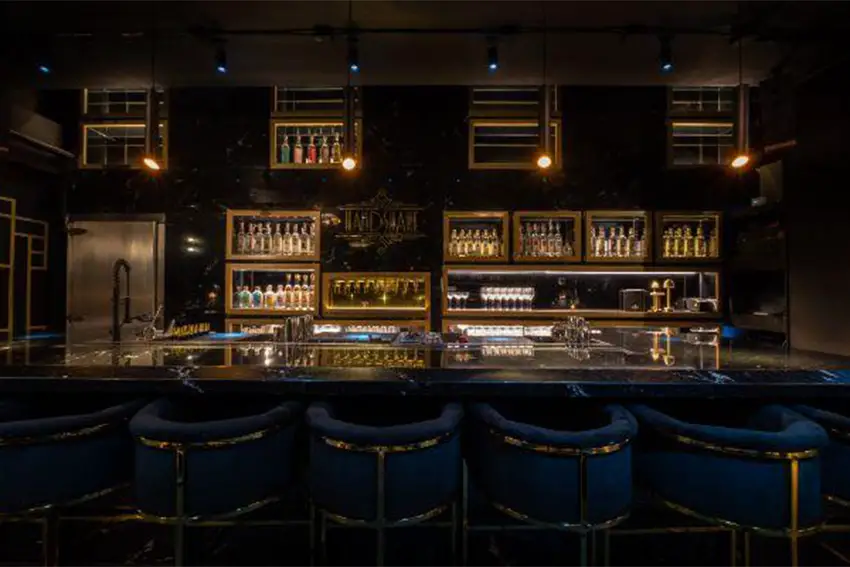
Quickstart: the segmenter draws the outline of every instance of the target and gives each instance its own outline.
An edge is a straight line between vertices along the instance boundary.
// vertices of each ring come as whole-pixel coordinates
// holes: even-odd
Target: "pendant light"
[[[751,163],[751,158],[747,146],[749,114],[747,110],[747,88],[743,83],[743,37],[738,37],[738,71],[739,79],[737,104],[738,102],[737,123],[737,153],[729,164],[732,168],[742,170]]]
[[[547,34],[545,16],[545,3],[540,4],[543,12],[542,71],[542,84],[540,98],[540,109],[538,121],[540,149],[540,153],[537,157],[536,162],[537,167],[542,170],[546,170],[552,166],[553,162],[550,145],[550,131],[551,91],[547,84]]]
[[[157,159],[157,151],[159,136],[159,104],[155,78],[155,58],[156,54],[155,31],[156,26],[155,13],[155,3],[152,2],[151,47],[151,83],[147,98],[145,122],[145,144],[143,160],[143,164],[149,171],[159,171],[161,167]]]
[[[351,32],[353,24],[352,11],[352,0],[349,0],[349,27],[347,69],[347,80],[344,98],[344,152],[342,162],[343,169],[347,171],[353,171],[357,166],[354,131],[355,121],[355,99],[351,85],[351,75],[360,71],[360,65],[359,54],[357,50],[357,39]]]

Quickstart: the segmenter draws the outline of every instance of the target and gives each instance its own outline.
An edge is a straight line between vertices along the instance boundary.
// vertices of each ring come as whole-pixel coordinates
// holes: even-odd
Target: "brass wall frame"
[[[278,149],[277,134],[278,127],[282,126],[307,127],[344,127],[345,123],[343,119],[305,119],[283,118],[272,118],[269,122],[269,169],[307,170],[323,170],[342,169],[342,163],[278,163],[277,158]],[[356,164],[356,169],[362,168],[362,152],[363,134],[362,119],[354,119],[354,128],[353,139],[355,140]],[[349,149],[343,148],[344,155]]]
[[[503,263],[508,261],[509,256],[510,236],[508,224],[510,216],[507,211],[444,211],[443,216],[443,261],[447,263],[456,262]],[[480,220],[494,220],[500,223],[499,231],[503,247],[503,255],[484,258],[461,258],[449,255],[449,241],[451,230],[451,221],[455,219]]]
[[[321,276],[319,264],[249,263],[227,263],[225,269],[225,311],[226,315],[256,315],[260,316],[289,315],[297,315],[308,314],[317,315],[319,310],[318,299],[319,295],[318,290],[314,289],[312,311],[282,309],[249,309],[233,308],[233,271],[268,271],[291,272],[313,272],[316,276],[316,287],[320,286]]]
[[[514,262],[561,263],[574,263],[581,262],[583,255],[583,224],[581,211],[563,210],[555,210],[551,211],[517,211],[512,214],[512,258]],[[540,217],[544,219],[572,219],[574,236],[573,247],[573,255],[569,256],[543,257],[525,257],[520,254],[520,230],[524,217]]]
[[[655,258],[657,263],[674,263],[678,264],[689,263],[718,263],[722,261],[723,255],[723,236],[722,215],[720,211],[661,211],[654,211],[655,228],[653,245],[655,249]],[[671,216],[684,222],[695,222],[704,217],[713,218],[713,228],[717,228],[718,257],[693,257],[681,258],[664,256],[663,243],[663,237],[665,221],[669,222]]]
[[[145,122],[138,122],[138,117],[131,120],[111,120],[85,121],[80,124],[81,140],[80,144],[81,150],[79,157],[78,164],[79,169],[96,170],[113,168],[145,169],[144,164],[140,163],[113,166],[109,165],[95,164],[87,164],[88,158],[87,128],[133,127],[138,127],[145,128]],[[159,131],[162,138],[162,147],[160,168],[163,170],[168,170],[168,154],[169,140],[168,129],[169,121],[164,119],[160,121],[160,127]]]
[[[228,209],[226,215],[226,260],[251,261],[264,260],[278,262],[302,262],[319,261],[321,256],[321,210],[290,210]],[[239,217],[259,217],[265,219],[280,221],[293,218],[309,218],[315,223],[315,240],[314,253],[288,256],[283,256],[272,254],[238,254],[233,250],[234,232],[234,224]]]
[[[468,169],[473,170],[537,170],[536,158],[528,162],[479,163],[475,161],[475,126],[480,125],[502,127],[538,127],[539,120],[535,119],[505,118],[496,119],[486,118],[470,118],[468,121],[469,125],[468,136]],[[551,167],[546,171],[556,171],[561,169],[562,161],[561,118],[550,119],[550,128],[553,134],[554,142]]]
[[[634,263],[642,264],[649,263],[653,260],[652,213],[648,211],[624,210],[586,210],[585,214],[584,241],[586,245],[584,249],[584,260],[589,263]],[[645,234],[644,238],[646,250],[642,261],[631,258],[616,258],[596,257],[591,255],[590,244],[590,231],[593,224],[599,217],[612,218],[621,218],[626,222],[635,219],[643,220]]]
[[[596,319],[666,321],[717,319],[723,315],[719,312],[695,313],[671,312],[648,312],[622,311],[618,309],[542,309],[527,311],[492,311],[473,309],[448,309],[448,274],[452,271],[468,271],[484,273],[493,272],[533,272],[537,271],[560,272],[564,274],[601,271],[607,272],[640,273],[660,273],[674,275],[683,273],[700,272],[715,275],[715,296],[720,302],[720,275],[717,270],[689,269],[679,266],[668,268],[638,264],[634,265],[614,264],[603,266],[588,264],[577,264],[564,267],[545,265],[505,265],[501,266],[483,265],[444,265],[442,274],[441,297],[441,313],[443,318],[467,318],[514,319],[518,318],[530,321],[537,318],[549,318],[573,315]]]

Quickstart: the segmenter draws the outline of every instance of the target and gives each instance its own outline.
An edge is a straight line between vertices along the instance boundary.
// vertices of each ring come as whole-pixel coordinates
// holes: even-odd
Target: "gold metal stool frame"
[[[495,501],[485,495],[493,507],[510,517],[526,524],[513,526],[470,525],[468,517],[468,473],[466,463],[463,468],[463,535],[462,564],[466,565],[468,561],[468,532],[473,531],[555,530],[580,534],[580,566],[588,565],[588,534],[591,539],[590,560],[596,563],[596,533],[601,530],[603,537],[603,561],[606,566],[610,558],[610,546],[609,535],[610,529],[626,520],[630,516],[628,512],[600,523],[591,523],[587,520],[588,502],[589,504],[587,463],[588,457],[611,454],[625,448],[631,441],[630,437],[622,442],[587,448],[562,447],[532,443],[489,429],[489,434],[502,443],[525,450],[552,456],[579,457],[579,492],[580,514],[579,522],[574,524],[564,523],[555,523],[538,520]]]
[[[234,510],[220,514],[205,516],[186,516],[186,507],[187,455],[190,450],[211,450],[256,441],[281,430],[283,426],[278,426],[236,437],[195,443],[186,443],[154,440],[144,437],[137,437],[136,441],[147,447],[159,450],[173,451],[175,467],[175,516],[157,516],[138,511],[107,516],[86,516],[71,518],[78,521],[103,522],[116,522],[135,521],[174,526],[174,562],[177,567],[183,565],[185,558],[185,528],[190,527],[217,527],[244,526],[261,527],[312,526],[310,520],[257,520],[243,519],[244,516],[280,500],[282,495],[273,495]]]
[[[340,527],[358,527],[375,529],[377,538],[377,551],[376,566],[383,566],[385,562],[386,530],[393,528],[412,527],[438,517],[451,509],[451,522],[429,522],[428,527],[451,527],[451,554],[456,559],[459,528],[458,500],[457,495],[449,502],[414,516],[395,520],[386,520],[386,490],[385,481],[387,456],[391,454],[410,452],[431,448],[455,439],[459,435],[459,431],[452,431],[445,434],[419,442],[400,445],[367,445],[350,443],[318,435],[318,440],[336,449],[352,452],[371,453],[376,456],[376,518],[372,520],[350,518],[325,510],[311,502],[311,517],[316,518],[318,523],[318,534],[320,551],[320,563],[325,565],[327,558],[326,550],[327,544],[326,538],[328,526],[327,519],[333,520]],[[314,538],[311,538],[311,548],[315,548]]]
[[[673,527],[613,530],[612,534],[617,536],[654,534],[659,533],[718,532],[729,531],[731,540],[730,564],[736,567],[739,549],[738,535],[743,533],[743,559],[746,566],[750,566],[750,535],[754,534],[771,537],[789,537],[790,547],[790,563],[792,567],[799,567],[799,538],[814,534],[823,529],[822,523],[804,527],[799,527],[799,461],[816,458],[820,452],[816,449],[794,452],[764,451],[719,445],[661,430],[654,430],[663,437],[697,450],[734,457],[762,460],[774,460],[787,461],[789,466],[790,512],[790,527],[783,529],[768,528],[744,525],[723,518],[707,516],[674,502],[656,496],[656,500],[663,506],[711,525],[705,526]]]

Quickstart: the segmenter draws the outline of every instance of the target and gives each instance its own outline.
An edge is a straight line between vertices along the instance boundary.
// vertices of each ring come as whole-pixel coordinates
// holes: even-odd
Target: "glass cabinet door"
[[[588,262],[599,263],[643,263],[651,260],[651,230],[648,213],[643,211],[588,211],[586,214],[585,257]]]
[[[321,253],[321,227],[319,211],[269,211],[229,210],[227,214],[227,260],[266,260],[282,262],[291,261],[318,261]]]
[[[471,212],[445,212],[443,223],[443,245],[445,262],[508,262],[508,213],[496,211],[490,212]]]
[[[514,213],[512,226],[513,230],[513,260],[519,262],[579,262],[581,258],[581,213],[576,211],[550,211],[540,212],[524,211]]]
[[[656,212],[656,256],[660,262],[693,262],[718,261],[721,256],[721,216],[719,212],[704,212],[700,213],[684,212]]]
[[[314,314],[318,312],[318,280],[319,268],[315,265],[257,264],[228,264],[226,269],[227,299],[227,314],[253,314],[262,315],[277,314]]]
[[[352,272],[348,273],[325,273],[323,281],[323,312],[325,316],[336,315],[385,316],[389,314],[410,315],[419,314],[427,314],[430,304],[430,274],[415,272]]]

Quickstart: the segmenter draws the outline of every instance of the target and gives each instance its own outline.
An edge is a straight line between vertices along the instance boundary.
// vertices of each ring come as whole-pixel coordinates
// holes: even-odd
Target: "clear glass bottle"
[[[317,149],[315,143],[314,144],[315,138],[312,132],[309,137],[309,142],[307,148],[307,156],[306,163],[313,164],[317,163]]]
[[[290,163],[291,157],[291,148],[288,141],[289,137],[288,135],[284,135],[282,144],[279,151],[279,163],[284,164]]]
[[[597,229],[595,226],[591,226],[590,230],[589,243],[589,247],[592,255],[598,257],[599,255]]]
[[[272,241],[272,253],[275,255],[281,255],[283,248],[283,237],[280,231],[280,223],[276,223],[274,235]]]
[[[251,306],[256,309],[261,308],[263,304],[263,300],[264,296],[260,286],[255,286],[255,287],[252,293],[252,297]]]
[[[247,235],[245,232],[245,223],[240,221],[236,241],[236,249],[238,254],[245,254],[247,246]]]
[[[339,132],[335,132],[333,139],[333,144],[331,148],[330,161],[332,163],[340,163],[342,153],[340,141],[340,136]]]
[[[323,163],[325,164],[330,163],[330,150],[328,138],[326,135],[322,135],[321,144],[319,152],[319,163]]]
[[[292,238],[290,222],[285,223],[285,231],[283,237],[283,252],[282,252],[284,256],[291,256],[293,253],[293,245]]]
[[[302,307],[302,301],[303,297],[301,282],[301,274],[295,274],[294,278],[295,282],[292,295],[293,297],[293,308],[299,311]]]
[[[274,309],[276,301],[276,296],[273,290],[273,285],[267,285],[266,290],[264,294],[264,305],[265,309]]]
[[[315,274],[311,273],[309,276],[309,283],[305,283],[306,292],[304,294],[304,300],[301,302],[305,310],[313,310],[313,307],[315,299]]]
[[[285,293],[283,284],[278,284],[277,287],[275,301],[275,309],[283,309],[285,306]]]
[[[263,253],[269,255],[274,254],[273,241],[273,234],[272,229],[271,222],[266,222],[266,229],[264,233],[263,242]]]
[[[702,223],[700,223],[697,228],[696,233],[694,237],[694,252],[696,257],[705,257],[705,237]]]
[[[294,301],[293,294],[292,275],[291,273],[287,275],[286,280],[286,284],[284,288],[284,302],[283,308],[291,311]]]
[[[242,286],[236,286],[236,292],[232,298],[233,304],[233,308],[238,309],[242,308]]]
[[[298,164],[303,163],[304,154],[304,150],[301,142],[301,138],[300,131],[296,130],[295,140],[295,144],[293,148],[292,155],[292,162]]]
[[[458,248],[458,236],[457,229],[451,229],[448,246],[448,252],[449,256],[454,257],[459,257]]]
[[[519,229],[519,241],[520,255],[524,257],[528,255],[527,252],[527,244],[526,223],[521,223]]]
[[[458,257],[463,257],[467,256],[469,252],[468,247],[468,241],[465,229],[460,229],[458,237]]]
[[[554,228],[554,233],[552,237],[551,255],[556,257],[563,255],[564,246],[564,242],[562,236],[560,232],[560,223],[555,223]]]

